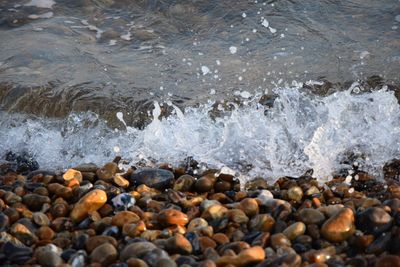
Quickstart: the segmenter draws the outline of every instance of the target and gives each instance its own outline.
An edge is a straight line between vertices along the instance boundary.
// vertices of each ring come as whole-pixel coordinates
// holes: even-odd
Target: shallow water
[[[83,161],[104,162],[119,154],[134,161],[152,158],[156,160],[177,163],[188,156],[217,167],[225,165],[252,176],[299,175],[311,167],[323,179],[356,159],[364,168],[378,174],[384,162],[399,155],[399,131],[398,104],[392,92],[380,91],[358,94],[364,87],[345,82],[363,80],[378,74],[389,84],[399,84],[400,60],[400,0],[315,1],[176,1],[50,0],[0,1],[0,152],[29,150],[43,167],[68,167]],[[279,96],[267,98],[270,109],[259,104],[260,95]],[[162,115],[173,112],[167,119],[151,114],[159,109]],[[306,81],[314,94],[310,94],[301,83]],[[232,101],[219,107],[214,101]],[[327,86],[320,86],[321,81],[330,81]]]

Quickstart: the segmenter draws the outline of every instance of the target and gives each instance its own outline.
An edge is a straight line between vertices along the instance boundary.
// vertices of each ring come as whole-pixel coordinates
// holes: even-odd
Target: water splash
[[[154,103],[153,120],[148,126],[141,130],[126,125],[121,112],[116,114],[126,130],[111,129],[94,113],[72,114],[63,121],[51,120],[41,120],[20,115],[1,113],[0,118],[0,153],[4,154],[7,150],[20,151],[27,151],[35,156],[43,168],[67,167],[84,162],[104,163],[118,154],[134,163],[144,158],[177,164],[187,157],[192,156],[198,161],[220,168],[225,166],[249,177],[261,176],[268,178],[276,178],[282,175],[299,176],[310,168],[314,168],[314,175],[322,181],[328,179],[333,172],[350,166],[356,161],[363,169],[379,175],[385,162],[400,155],[400,118],[399,105],[393,93],[384,88],[375,92],[356,94],[360,86],[354,86],[347,90],[324,97],[307,94],[298,88],[282,88],[276,91],[277,96],[271,109],[259,104],[257,95],[245,101],[242,105],[231,103],[233,110],[226,110],[220,105],[221,116],[210,116],[215,106],[213,102],[194,107],[189,107],[182,111],[171,103]],[[170,105],[174,111],[166,118],[161,118],[161,105]]]

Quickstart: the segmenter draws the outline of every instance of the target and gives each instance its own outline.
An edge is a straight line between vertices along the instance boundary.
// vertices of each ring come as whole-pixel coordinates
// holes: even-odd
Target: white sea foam
[[[282,175],[299,176],[310,168],[314,168],[314,175],[322,181],[328,179],[331,174],[357,160],[361,169],[379,174],[384,163],[400,155],[400,114],[399,105],[393,93],[383,89],[369,93],[352,94],[353,88],[324,97],[306,94],[298,88],[283,88],[276,91],[278,95],[272,108],[267,108],[257,103],[257,95],[246,101],[247,105],[238,106],[232,111],[225,111],[219,106],[225,115],[215,118],[209,115],[212,108],[212,102],[195,108],[186,108],[183,112],[171,103],[168,103],[175,111],[169,118],[160,119],[161,109],[157,102],[153,111],[153,121],[142,130],[127,126],[121,112],[116,115],[126,130],[115,131],[106,127],[105,123],[94,113],[72,114],[63,121],[29,119],[21,115],[0,114],[0,155],[9,150],[17,151],[26,150],[34,155],[42,167],[67,167],[84,162],[92,162],[101,164],[112,159],[117,154],[128,160],[135,162],[144,158],[176,164],[189,156],[215,167],[228,167],[243,177],[254,177],[258,175],[268,178],[276,178]],[[351,154],[351,161],[343,162]]]

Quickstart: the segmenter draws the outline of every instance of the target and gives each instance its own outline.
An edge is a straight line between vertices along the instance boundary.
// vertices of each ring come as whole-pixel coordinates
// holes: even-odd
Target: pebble
[[[360,230],[367,234],[371,234],[378,235],[388,230],[391,226],[393,220],[389,213],[387,213],[384,209],[377,207],[368,208],[357,216],[357,225]]]
[[[182,212],[174,209],[165,209],[167,210],[162,210],[158,215],[157,217],[157,221],[161,224],[166,226],[173,225],[185,226],[189,221],[188,216]]]
[[[340,242],[344,241],[350,237],[354,233],[355,227],[354,222],[355,220],[353,211],[349,208],[344,208],[336,214],[330,218],[322,225],[321,229],[321,233],[324,238],[329,241],[334,242]]]
[[[104,181],[109,182],[110,182],[118,170],[118,165],[114,162],[111,162],[107,163],[102,167],[96,171],[96,174],[98,178]]]
[[[140,217],[136,214],[134,212],[128,211],[123,211],[119,212],[115,215],[114,215],[112,219],[111,224],[119,227],[123,227],[125,224],[129,224],[136,223],[140,221]]]
[[[47,215],[41,212],[34,212],[33,215],[33,220],[37,225],[42,226],[46,226],[50,225],[50,221]]]
[[[392,255],[383,255],[385,256],[381,256],[377,261],[375,265],[375,267],[400,267],[400,256]]]
[[[306,230],[306,225],[302,222],[296,222],[286,228],[283,232],[283,233],[288,239],[293,241],[295,239],[299,236],[304,234]]]
[[[117,185],[123,188],[125,188],[129,187],[130,184],[129,181],[119,174],[115,174],[113,178],[113,182]]]
[[[132,174],[130,178],[130,182],[134,185],[139,185],[144,184],[149,187],[154,188],[159,190],[163,190],[167,188],[172,184],[174,179],[174,175],[171,171],[163,169],[142,169],[134,172]]]
[[[75,222],[78,222],[84,219],[89,213],[90,212],[96,211],[100,208],[106,203],[107,199],[107,195],[105,191],[98,189],[96,189],[89,192],[80,199],[75,205],[73,209],[70,214],[71,219]]]
[[[123,248],[123,249],[120,254],[120,258],[119,256],[120,261],[126,261],[130,258],[140,258],[150,251],[157,248],[154,244],[150,242],[145,241],[143,242],[137,242],[129,244]]]
[[[173,189],[176,191],[186,192],[192,190],[196,181],[196,180],[193,176],[185,174],[185,175],[180,176],[175,182],[173,186]]]
[[[291,247],[291,242],[288,238],[287,236],[282,233],[275,233],[277,234],[273,234],[270,238],[270,243],[271,245],[275,250],[281,247]]]
[[[92,263],[100,263],[102,267],[103,266],[108,266],[114,262],[115,262],[118,257],[118,253],[116,249],[112,244],[108,243],[104,243],[93,250],[90,256],[90,259]]]
[[[304,208],[299,211],[299,219],[304,223],[308,225],[309,224],[318,224],[318,225],[324,222],[325,221],[325,217],[323,213],[315,209],[309,208]]]
[[[35,211],[40,211],[45,203],[50,203],[51,201],[49,197],[36,194],[27,194],[22,198],[22,202],[27,205],[30,210]]]
[[[108,243],[114,246],[115,247],[117,247],[117,241],[114,237],[110,236],[96,235],[98,236],[93,236],[88,239],[85,245],[86,249],[90,254],[94,249],[102,244]]]
[[[217,266],[226,266],[230,264],[240,267],[243,266],[253,266],[260,262],[264,260],[265,256],[265,253],[263,248],[258,246],[255,246],[242,251],[236,256],[223,256],[219,258],[215,262]]]
[[[193,249],[192,245],[191,244],[187,238],[180,234],[175,234],[175,235],[167,239],[166,248],[167,251],[171,253],[175,253],[187,255],[192,253]]]
[[[303,196],[303,190],[298,186],[294,186],[290,188],[289,187],[288,194],[288,198],[291,200],[296,201],[298,202],[302,200]]]
[[[59,256],[56,252],[50,251],[46,251],[42,253],[38,256],[38,262],[41,266],[45,267],[49,267],[60,266],[63,262],[63,261],[60,255]]]
[[[83,179],[82,173],[80,171],[73,169],[69,169],[63,174],[63,178],[65,181],[69,181],[75,179],[80,183],[82,183]]]
[[[270,232],[274,226],[275,224],[275,220],[271,215],[267,214],[258,214],[251,219],[249,223],[249,228],[252,229],[259,231],[266,232]]]

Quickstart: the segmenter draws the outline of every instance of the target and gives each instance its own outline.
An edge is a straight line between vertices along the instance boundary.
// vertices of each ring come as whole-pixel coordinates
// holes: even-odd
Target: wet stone
[[[290,200],[297,201],[301,201],[301,200],[303,197],[303,190],[298,186],[294,186],[290,188],[289,187],[288,193],[288,197]]]
[[[166,249],[168,252],[172,253],[187,254],[191,254],[193,250],[193,248],[191,244],[184,236],[180,234],[176,234],[175,236],[171,237],[167,240]]]
[[[231,264],[234,266],[248,266],[252,265],[253,266],[260,262],[264,260],[265,256],[265,253],[263,248],[258,246],[256,246],[244,250],[237,255],[238,256],[223,256],[217,259],[216,261],[216,265],[219,266],[225,266],[229,264]]]
[[[129,259],[130,258],[141,258],[147,253],[157,248],[153,243],[149,242],[137,242],[129,244],[128,245],[124,247],[120,254],[120,257],[119,257],[121,261],[125,261]]]
[[[320,224],[325,221],[325,216],[319,211],[315,209],[309,208],[305,208],[299,211],[299,219],[306,224]]]
[[[288,240],[293,240],[297,237],[305,233],[306,227],[306,225],[302,222],[297,222],[287,227],[283,232],[284,235],[290,239]]]
[[[389,213],[387,213],[384,209],[377,207],[370,207],[363,212],[357,216],[357,225],[364,233],[378,235],[384,232],[389,229],[392,223],[392,218]]]
[[[127,260],[128,267],[148,267],[148,264],[144,261],[140,259],[136,258],[131,258]]]
[[[161,169],[143,169],[136,171],[131,174],[130,181],[133,185],[137,185],[144,184],[147,186],[160,190],[170,187],[174,179],[174,176],[172,172],[167,170]]]
[[[182,212],[174,209],[165,209],[167,210],[163,210],[157,215],[157,220],[160,224],[168,226],[169,225],[178,225],[182,226],[186,225],[189,221],[188,216]]]
[[[46,214],[45,214],[41,212],[36,212],[34,213],[33,214],[33,220],[37,225],[42,226],[48,226],[50,223],[50,221]]]
[[[330,218],[322,225],[321,229],[321,233],[324,238],[329,241],[334,242],[340,242],[344,241],[348,238],[353,234],[355,229],[354,222],[355,221],[354,214],[352,210],[348,208],[344,208],[335,215]]]
[[[291,246],[291,242],[285,235],[281,233],[279,233],[271,235],[270,239],[270,243],[271,245],[274,249],[278,249],[280,247],[289,247]]]
[[[66,181],[70,181],[74,179],[75,179],[80,183],[82,182],[83,178],[82,173],[80,171],[73,169],[68,169],[63,175],[63,179]]]
[[[176,191],[186,192],[191,190],[193,187],[196,181],[196,180],[193,176],[185,174],[185,175],[180,176],[174,183],[173,188]]]
[[[400,267],[400,256],[394,255],[383,255],[385,256],[381,256],[377,261],[375,265],[375,267]]]
[[[96,190],[91,191],[81,198],[75,205],[72,211],[71,212],[70,216],[73,221],[78,222],[82,220],[87,216],[89,212],[96,211],[100,208],[105,204],[107,200],[107,196],[105,192],[104,191],[99,189],[94,189]]]
[[[36,194],[26,194],[22,199],[23,203],[27,205],[29,209],[30,209],[33,211],[40,211],[42,207],[45,203],[50,203],[51,201],[49,197]]]
[[[56,253],[52,251],[45,251],[47,252],[40,253],[40,254],[38,257],[38,262],[41,266],[45,267],[49,267],[60,266],[63,262],[61,256]]]
[[[116,173],[118,170],[118,165],[115,163],[113,162],[109,162],[111,163],[107,163],[101,168],[96,171],[96,174],[99,179],[105,181],[111,181],[113,177]]]
[[[118,253],[116,249],[112,244],[108,243],[104,243],[94,249],[90,256],[91,262],[94,263],[94,262],[99,263],[103,266],[108,266],[112,263],[115,262],[118,257]]]
[[[129,211],[120,211],[122,212],[118,212],[112,219],[112,225],[119,226],[117,227],[122,227],[126,224],[136,223],[139,222],[140,218],[138,215],[133,212]]]

